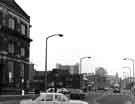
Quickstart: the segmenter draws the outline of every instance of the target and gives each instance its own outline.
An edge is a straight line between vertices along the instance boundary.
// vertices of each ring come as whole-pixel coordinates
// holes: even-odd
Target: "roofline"
[[[30,16],[22,9],[20,5],[18,5],[18,3],[14,0],[13,1],[25,14],[26,14],[27,18],[26,19],[30,20]],[[19,12],[19,14],[20,14],[20,13]],[[25,18],[25,17],[24,16],[24,18]]]
[[[6,8],[14,13],[15,13],[19,16],[26,20],[28,22],[30,22],[30,16],[26,14],[22,8],[14,1],[22,10],[27,16],[27,18],[20,13],[15,11],[12,7],[10,7],[6,4],[2,2],[0,2],[0,5]]]

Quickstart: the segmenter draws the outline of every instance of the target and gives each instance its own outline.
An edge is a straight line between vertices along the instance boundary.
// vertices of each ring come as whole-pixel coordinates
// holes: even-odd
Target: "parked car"
[[[69,94],[70,92],[68,89],[64,88],[59,88],[58,90],[57,88],[57,93]]]
[[[69,98],[70,98],[70,91],[68,89],[64,88],[59,88],[61,89],[57,89],[57,93],[61,93],[65,95]]]
[[[56,93],[54,92],[60,93],[67,94],[71,92],[65,88],[49,88],[48,87],[47,92],[52,93]]]
[[[47,92],[52,92],[52,93],[56,92],[55,88],[49,88],[48,87]]]
[[[104,91],[108,91],[109,89],[109,87],[106,87],[105,86]]]
[[[64,93],[62,94],[70,93],[70,91],[65,88],[59,88],[58,90],[57,88],[57,93]]]
[[[100,87],[96,90],[103,91],[104,91],[104,87]]]
[[[113,91],[115,93],[120,93],[120,88],[116,87],[115,87]]]
[[[87,102],[79,100],[69,100],[64,94],[60,93],[41,93],[41,95],[34,100],[32,100],[32,104],[89,104]]]
[[[86,95],[85,94],[82,90],[78,89],[70,89],[70,98],[73,99],[84,99]]]

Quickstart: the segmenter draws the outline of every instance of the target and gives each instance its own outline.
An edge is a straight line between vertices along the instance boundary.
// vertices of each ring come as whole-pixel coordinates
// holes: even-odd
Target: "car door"
[[[62,104],[69,104],[69,100],[67,96],[63,95],[61,100],[62,102]]]
[[[61,96],[59,94],[55,94],[54,104],[62,104],[61,101]]]
[[[60,94],[56,94],[55,96],[55,100],[54,104],[68,104],[68,100],[67,99],[64,95]]]
[[[46,96],[42,96],[37,102],[37,104],[54,104],[53,101],[54,101],[53,94],[46,94]]]

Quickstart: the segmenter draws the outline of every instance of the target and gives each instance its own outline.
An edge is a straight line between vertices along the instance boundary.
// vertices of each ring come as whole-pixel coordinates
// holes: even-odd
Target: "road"
[[[135,98],[132,94],[132,97],[130,94],[126,94],[114,93],[93,93],[95,92],[91,93],[88,94],[86,99],[84,100],[86,101],[90,104],[135,104]]]
[[[89,94],[88,92],[86,99],[83,99],[86,101],[90,104],[95,104],[95,100],[104,94],[100,93],[95,92],[97,93],[94,92],[90,92]]]

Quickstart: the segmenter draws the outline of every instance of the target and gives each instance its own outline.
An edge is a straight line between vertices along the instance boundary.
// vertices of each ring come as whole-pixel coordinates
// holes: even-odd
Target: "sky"
[[[132,62],[123,60],[126,57],[135,59],[135,5],[135,0],[15,0],[31,18],[31,32],[30,36],[33,41],[31,43],[30,54],[30,61],[34,63],[36,70],[44,70],[45,60],[45,38],[48,36],[59,33],[64,35],[64,37],[55,37],[49,38],[48,43],[48,70],[52,70],[56,65],[56,63],[60,63],[66,65],[66,64],[71,65],[75,64],[80,61],[80,58],[87,56],[93,57],[90,59],[84,59],[82,63],[82,72],[88,72],[86,73],[94,72],[95,68],[99,66],[103,67],[107,70],[108,74],[115,75],[117,71],[120,76],[126,76],[122,74],[127,72],[127,77],[129,74],[129,69],[133,70],[132,69]],[[122,68],[127,67],[129,68]]]

